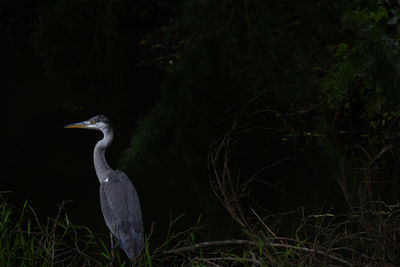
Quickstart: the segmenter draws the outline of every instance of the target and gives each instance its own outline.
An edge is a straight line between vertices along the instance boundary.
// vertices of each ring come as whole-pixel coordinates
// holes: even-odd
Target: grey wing
[[[138,255],[143,246],[143,226],[141,209],[139,200],[135,189],[131,182],[124,172],[114,171],[108,181],[109,182],[101,183],[100,190],[100,198],[102,211],[106,224],[114,236],[118,239],[123,250],[125,251],[129,258],[135,259]]]

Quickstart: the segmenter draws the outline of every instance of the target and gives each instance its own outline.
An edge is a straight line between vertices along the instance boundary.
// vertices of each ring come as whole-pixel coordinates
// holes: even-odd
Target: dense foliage
[[[120,162],[120,166],[138,177],[145,177],[157,181],[155,191],[161,192],[160,199],[167,199],[171,191],[180,192],[182,199],[192,198],[195,206],[212,214],[213,199],[208,184],[207,157],[210,145],[229,129],[232,122],[241,116],[241,123],[249,127],[272,128],[270,132],[257,132],[257,143],[236,146],[237,167],[247,175],[280,159],[278,155],[290,158],[291,163],[282,166],[297,170],[267,173],[261,179],[275,184],[277,180],[284,181],[266,202],[277,199],[277,209],[294,208],[302,204],[319,208],[321,202],[327,201],[328,206],[343,207],[344,199],[333,195],[344,193],[348,205],[358,205],[367,199],[359,193],[369,191],[361,185],[364,177],[353,169],[366,167],[365,157],[378,154],[384,146],[392,143],[400,110],[398,87],[399,58],[398,53],[398,5],[387,1],[311,1],[304,3],[293,1],[175,1],[170,5],[156,1],[131,3],[102,1],[84,4],[79,1],[59,1],[43,8],[32,39],[48,76],[62,93],[64,105],[73,109],[90,109],[89,103],[102,106],[119,123],[124,120],[132,121],[142,114],[136,130],[133,125],[129,129],[134,129],[129,147]],[[371,176],[371,183],[383,183],[373,195],[378,196],[387,183],[392,183],[397,171],[390,167],[390,177],[379,181]],[[275,115],[268,119],[255,119],[242,113],[266,110]],[[145,114],[137,108],[153,101],[153,106]],[[393,161],[384,156],[381,164],[393,165]],[[394,201],[398,194],[389,192],[387,201]],[[351,163],[356,158],[363,158],[361,162]],[[277,176],[272,182],[267,176]],[[156,15],[159,19],[149,22]],[[246,160],[239,160],[245,154]]]
[[[104,1],[91,2],[58,0],[36,4],[20,1],[1,5],[30,22],[25,45],[17,48],[39,59],[47,80],[56,90],[57,102],[65,112],[100,111],[110,116],[116,127],[128,133],[129,145],[120,158],[119,166],[137,179],[136,186],[151,180],[151,188],[145,210],[168,217],[170,210],[158,208],[161,203],[178,213],[188,211],[193,218],[205,213],[205,220],[220,223],[226,219],[220,215],[223,206],[243,230],[254,234],[258,230],[248,225],[273,213],[305,207],[305,214],[317,212],[326,208],[336,212],[355,212],[357,207],[380,203],[370,208],[379,214],[382,202],[393,204],[399,200],[398,138],[400,107],[400,7],[398,2],[385,0],[327,1],[198,0]],[[4,14],[3,21],[15,28],[22,27],[22,21]],[[285,225],[277,234],[293,235],[294,229]],[[396,248],[392,246],[389,261],[396,262]],[[36,6],[27,14],[20,13],[31,5]],[[12,39],[10,30],[3,34]]]
[[[281,203],[294,200],[293,208],[301,204],[318,207],[326,195],[331,196],[333,203],[328,197],[328,205],[341,206],[341,200],[331,195],[340,191],[354,199],[352,205],[361,205],[366,198],[358,194],[370,190],[361,185],[365,178],[363,173],[353,173],[356,168],[374,168],[365,159],[378,154],[384,146],[392,143],[399,115],[398,67],[398,4],[381,1],[347,1],[331,3],[320,1],[301,3],[286,1],[275,2],[255,1],[209,1],[205,2],[183,1],[182,6],[182,16],[167,28],[165,40],[170,47],[179,47],[173,53],[159,100],[154,107],[142,120],[122,161],[124,167],[132,166],[132,170],[148,174],[150,166],[159,165],[150,176],[174,177],[175,183],[170,179],[165,184],[178,188],[194,187],[192,191],[202,197],[207,176],[204,169],[208,147],[218,136],[228,130],[231,122],[244,112],[255,112],[267,109],[279,120],[271,119],[241,121],[248,127],[270,127],[276,130],[261,134],[256,143],[240,146],[240,154],[248,158],[237,163],[242,172],[252,172],[280,159],[272,155],[282,155],[282,148],[292,160],[290,167],[297,171],[275,173],[286,185],[271,197]],[[370,183],[379,183],[373,195],[387,189],[386,184],[394,182],[396,171],[389,167],[390,178],[370,177]],[[393,192],[380,197],[392,202],[397,199],[397,193]],[[250,110],[242,111],[255,96],[259,98]],[[260,157],[267,159],[258,166],[248,166],[250,161],[257,162]],[[394,165],[393,159],[386,156],[381,164]],[[307,195],[310,188],[314,197],[301,201],[302,195]],[[290,135],[290,144],[281,144]],[[353,164],[354,158],[362,158],[361,162]],[[291,183],[297,189],[287,189]],[[292,199],[297,193],[300,200]],[[195,184],[202,184],[201,188],[196,188]]]

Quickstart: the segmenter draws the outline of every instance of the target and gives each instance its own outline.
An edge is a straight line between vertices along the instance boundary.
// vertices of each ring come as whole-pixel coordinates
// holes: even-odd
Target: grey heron
[[[131,260],[135,261],[139,255],[143,247],[144,242],[143,231],[143,223],[140,202],[136,190],[131,181],[125,173],[121,171],[111,169],[108,164],[105,158],[105,154],[106,150],[110,145],[113,140],[113,130],[110,125],[108,119],[103,115],[97,115],[86,121],[75,123],[64,126],[66,128],[81,128],[101,131],[104,138],[98,141],[94,149],[94,163],[95,171],[100,183],[100,199],[101,207],[105,222],[111,233],[117,240],[120,246]]]

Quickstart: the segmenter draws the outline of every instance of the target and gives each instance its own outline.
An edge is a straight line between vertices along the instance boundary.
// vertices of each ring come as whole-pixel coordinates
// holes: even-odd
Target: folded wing
[[[143,226],[141,208],[137,193],[132,183],[125,173],[118,171],[114,171],[109,177],[107,182],[101,183],[100,188],[100,198],[102,211],[106,224],[112,233],[118,240],[122,249],[123,249],[130,259],[136,259],[143,247]]]

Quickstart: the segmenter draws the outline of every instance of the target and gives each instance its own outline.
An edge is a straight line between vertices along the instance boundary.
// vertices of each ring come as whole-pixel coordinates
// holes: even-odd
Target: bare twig
[[[179,254],[187,252],[195,251],[199,249],[214,246],[221,246],[238,245],[255,246],[257,247],[261,244],[258,242],[246,240],[221,240],[223,241],[218,241],[204,242],[189,246],[165,251],[166,254]],[[295,250],[309,253],[313,254],[317,254],[342,263],[348,266],[352,266],[351,262],[334,255],[328,253],[314,248],[309,248],[279,243],[270,242],[266,244],[268,246],[278,248],[292,249]]]
[[[264,222],[252,208],[250,206],[250,209],[253,213],[263,225],[270,234],[275,238],[278,237],[275,234]]]
[[[391,145],[387,145],[385,146],[381,149],[381,151],[372,159],[376,160],[380,159],[386,152],[392,150],[393,148],[393,146]]]

